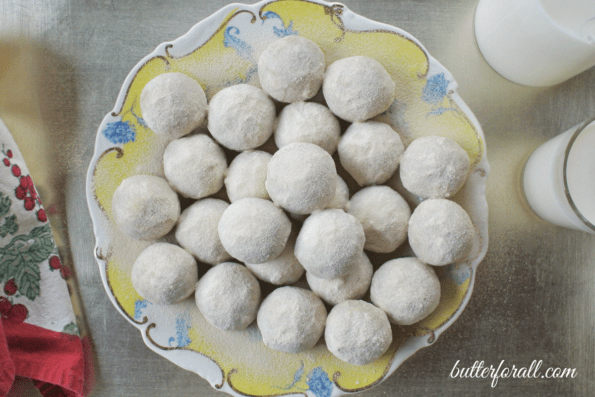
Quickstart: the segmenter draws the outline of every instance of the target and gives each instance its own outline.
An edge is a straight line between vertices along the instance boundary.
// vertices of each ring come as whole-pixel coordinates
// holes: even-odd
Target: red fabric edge
[[[10,358],[13,362],[16,375],[59,386],[64,389],[65,395],[83,397],[84,369],[85,371],[83,348],[81,339],[77,336],[54,331],[26,323],[19,323],[6,319],[1,322],[6,338]]]
[[[2,324],[2,320],[0,315],[0,396],[4,396],[8,393],[11,388],[15,378],[15,369],[9,353],[7,342]]]

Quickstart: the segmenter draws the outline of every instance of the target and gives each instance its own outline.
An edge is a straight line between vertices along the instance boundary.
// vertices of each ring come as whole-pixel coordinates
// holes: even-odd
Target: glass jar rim
[[[563,170],[563,175],[564,193],[569,204],[573,211],[584,224],[586,226],[595,232],[595,225],[588,221],[584,215],[580,211],[576,205],[573,199],[569,189],[567,174],[567,168],[569,156],[574,143],[580,134],[586,127],[595,122],[595,116],[588,119],[578,127],[576,131],[572,135],[567,145],[564,153]]]

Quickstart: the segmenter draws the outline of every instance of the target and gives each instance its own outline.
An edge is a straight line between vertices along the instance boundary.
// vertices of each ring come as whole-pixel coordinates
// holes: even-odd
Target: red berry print
[[[14,295],[17,291],[18,288],[15,282],[14,278],[6,282],[5,286],[4,287],[4,292],[9,296]]]
[[[4,165],[8,167],[9,165],[10,167],[10,161],[6,158],[4,158],[3,161]]]
[[[60,268],[60,272],[63,279],[65,279],[69,278],[71,274],[71,269],[66,266],[62,265]]]
[[[34,201],[37,197],[37,193],[33,185],[31,184],[28,189],[31,197]]]
[[[20,186],[24,188],[25,190],[29,192],[32,199],[36,199],[37,197],[37,193],[31,178],[28,174],[27,176],[22,176],[20,179]]]
[[[13,156],[13,154],[11,150],[8,150],[6,154],[8,158],[12,158]]]
[[[18,186],[15,190],[15,195],[17,199],[22,200],[25,198],[26,194],[26,190],[20,186]]]
[[[5,317],[8,316],[12,307],[12,303],[6,298],[4,297],[0,297],[0,315],[5,316]]]
[[[37,217],[40,222],[45,222],[47,221],[47,217],[46,213],[44,209],[40,209],[37,213]]]
[[[19,166],[15,164],[16,165],[13,165],[11,169],[12,173],[15,177],[20,177],[21,175],[21,170]]]
[[[51,268],[55,270],[60,269],[61,265],[61,262],[58,256],[53,256],[49,258],[49,264]]]
[[[35,207],[35,203],[33,199],[30,197],[26,197],[24,200],[24,207],[27,211],[31,211]]]
[[[22,322],[26,319],[28,315],[28,311],[26,307],[22,304],[14,304],[10,310],[8,317],[13,320],[17,322]]]

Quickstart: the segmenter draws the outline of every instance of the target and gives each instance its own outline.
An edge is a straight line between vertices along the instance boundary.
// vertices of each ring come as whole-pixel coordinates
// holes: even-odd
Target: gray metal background
[[[494,72],[483,59],[473,38],[473,16],[477,0],[443,0],[373,1],[345,0],[344,4],[363,16],[399,27],[415,35],[458,81],[460,94],[484,127],[491,170],[488,186],[490,250],[478,269],[474,293],[463,315],[434,345],[419,352],[403,364],[387,381],[360,396],[588,396],[595,390],[594,302],[595,236],[551,226],[531,214],[524,204],[519,182],[524,161],[537,146],[595,113],[595,68],[552,88],[528,88],[511,83]],[[222,396],[203,379],[178,367],[150,351],[143,343],[138,331],[117,313],[105,294],[93,255],[94,237],[85,199],[85,176],[100,121],[113,106],[121,84],[131,68],[161,42],[175,39],[225,4],[221,1],[155,0],[149,1],[83,0],[0,0],[0,33],[13,32],[32,39],[44,53],[40,108],[49,136],[46,146],[37,147],[13,131],[43,197],[59,192],[52,199],[59,213],[50,219],[57,232],[64,237],[61,250],[66,262],[73,266],[95,351],[96,383],[92,396]],[[532,360],[544,360],[542,370],[549,366],[578,369],[576,379],[503,379],[492,389],[489,379],[449,379],[449,372],[459,359],[462,366],[471,366],[475,360],[497,365],[503,360],[518,367],[531,365]],[[19,380],[10,395],[37,395],[25,380]],[[35,176],[36,164],[56,164]]]

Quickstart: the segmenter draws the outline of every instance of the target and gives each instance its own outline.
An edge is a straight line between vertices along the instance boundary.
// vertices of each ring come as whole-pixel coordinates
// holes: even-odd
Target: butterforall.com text
[[[512,367],[505,365],[505,360],[502,360],[497,368],[492,365],[488,367],[484,365],[484,361],[475,361],[472,366],[467,368],[459,366],[460,359],[455,364],[450,373],[450,378],[492,378],[491,384],[492,388],[496,387],[499,379],[512,378],[537,379],[547,379],[574,378],[578,375],[576,369],[553,367],[549,367],[544,372],[540,371],[543,364],[542,360],[533,360],[529,367],[516,367],[513,363]]]

